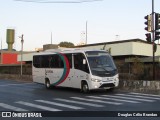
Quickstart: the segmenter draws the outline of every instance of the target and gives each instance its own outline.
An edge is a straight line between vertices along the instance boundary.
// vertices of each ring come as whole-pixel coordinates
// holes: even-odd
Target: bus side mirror
[[[85,66],[86,62],[86,59],[83,59],[83,63]]]

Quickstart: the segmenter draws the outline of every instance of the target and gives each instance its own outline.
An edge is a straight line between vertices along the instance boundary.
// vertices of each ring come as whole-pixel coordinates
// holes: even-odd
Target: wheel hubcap
[[[87,85],[83,85],[83,91],[86,92],[88,91],[88,86]]]
[[[48,80],[46,84],[49,89],[50,86],[50,82],[49,84]]]

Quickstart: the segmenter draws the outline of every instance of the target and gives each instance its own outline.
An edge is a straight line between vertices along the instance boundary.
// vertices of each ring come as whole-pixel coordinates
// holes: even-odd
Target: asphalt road
[[[124,92],[116,90],[114,92],[108,91],[93,91],[87,94],[80,93],[80,90],[68,88],[55,88],[47,90],[44,86],[39,84],[33,83],[29,83],[17,81],[9,80],[0,80],[0,113],[1,111],[0,117],[4,119],[9,119],[8,117],[6,118],[7,114],[6,112],[11,112],[11,116],[17,118],[15,119],[19,119],[22,117],[17,117],[17,113],[22,113],[19,115],[27,116],[35,112],[40,116],[41,116],[45,119],[48,119],[52,117],[57,117],[57,119],[63,119],[62,117],[68,118],[71,120],[76,116],[76,120],[81,119],[89,118],[93,120],[96,119],[104,119],[109,118],[113,120],[116,119],[128,119],[130,120],[135,119],[139,120],[140,119],[148,120],[153,119],[157,119],[158,120],[160,116],[158,117],[153,117],[160,114],[160,95],[145,94],[139,93],[128,92]]]

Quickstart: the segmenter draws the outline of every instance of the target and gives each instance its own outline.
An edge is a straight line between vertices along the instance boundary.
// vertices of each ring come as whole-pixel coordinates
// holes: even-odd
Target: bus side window
[[[83,61],[87,59],[85,58],[84,54],[80,53],[78,53],[74,55],[74,68],[77,69],[81,70],[85,72],[89,73],[88,63],[86,61],[86,64],[82,64],[85,63]]]
[[[43,68],[48,68],[49,66],[48,56],[49,57],[48,55],[45,55],[41,57],[42,61],[41,66]]]
[[[49,56],[48,61],[49,59],[49,68],[53,68],[53,62],[54,64],[53,57],[54,56]]]
[[[40,56],[33,56],[33,63],[34,67],[39,68],[40,68]]]
[[[65,55],[68,60],[70,68],[72,68],[72,54],[65,54]]]
[[[64,66],[64,64],[61,58],[59,58],[61,57],[56,54],[53,55],[52,54],[49,58],[49,67],[52,68],[63,68]]]

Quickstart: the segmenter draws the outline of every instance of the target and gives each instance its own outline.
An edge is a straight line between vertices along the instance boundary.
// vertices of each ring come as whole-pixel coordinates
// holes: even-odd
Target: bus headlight
[[[114,80],[114,81],[118,81],[119,79],[117,76]]]
[[[94,82],[101,82],[101,80],[97,79],[92,79],[94,78],[90,79]]]

